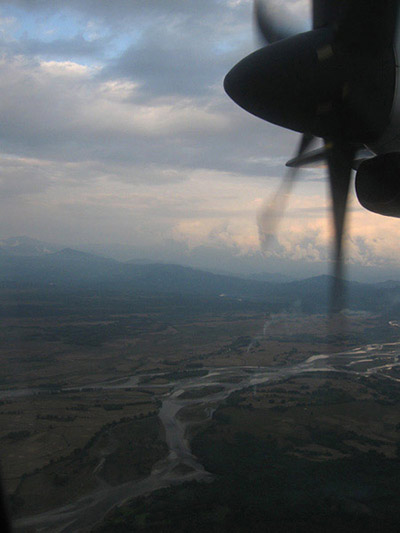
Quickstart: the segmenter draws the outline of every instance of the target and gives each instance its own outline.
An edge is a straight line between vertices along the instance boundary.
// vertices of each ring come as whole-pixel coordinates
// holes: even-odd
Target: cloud
[[[285,173],[284,162],[291,157],[299,137],[247,114],[227,98],[222,89],[223,77],[233,64],[255,48],[252,32],[252,2],[247,0],[113,0],[36,0],[0,1],[0,119],[2,126],[0,133],[0,223],[5,236],[27,233],[36,238],[73,245],[91,242],[119,242],[134,245],[149,256],[213,266],[250,270],[297,268],[307,272],[329,265],[331,232],[325,170],[304,171],[292,195],[272,248],[261,254],[255,212],[274,191]],[[397,223],[363,212],[354,204],[350,222],[349,261],[355,265],[382,267],[397,262]],[[307,2],[295,0],[284,3],[299,16]]]
[[[52,178],[52,172],[51,165],[45,161],[28,158],[11,157],[3,156],[0,161],[0,203],[9,202],[10,198],[22,195],[28,195],[40,193],[46,189]]]
[[[4,152],[58,160],[83,161],[95,159],[106,164],[137,164],[184,168],[207,168],[264,176],[271,167],[275,176],[279,172],[273,156],[265,157],[271,151],[280,156],[285,150],[278,136],[267,142],[270,127],[236,109],[222,93],[214,98],[205,99],[192,96],[177,98],[166,95],[145,100],[140,92],[140,84],[121,78],[100,78],[99,68],[72,61],[41,60],[18,56],[5,57],[0,63],[0,89],[3,97],[0,102],[1,138]],[[291,139],[290,134],[283,134],[283,139]]]
[[[74,60],[87,58],[91,58],[98,62],[102,60],[106,53],[106,48],[111,45],[112,41],[108,38],[99,38],[91,40],[86,39],[83,35],[76,35],[69,38],[59,38],[48,41],[43,41],[39,39],[25,38],[6,43],[3,41],[1,48],[5,48],[14,55],[22,55],[26,57],[36,57],[55,58],[58,60],[74,58]]]

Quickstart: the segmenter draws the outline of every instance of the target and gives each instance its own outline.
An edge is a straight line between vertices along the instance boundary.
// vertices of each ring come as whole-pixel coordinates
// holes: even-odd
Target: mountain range
[[[0,239],[0,255],[6,255],[35,256],[44,255],[56,252],[61,248],[59,246],[43,242],[39,240],[24,236],[14,237],[4,239]]]
[[[139,262],[124,262],[68,248],[59,249],[55,246],[25,237],[19,237],[0,241],[0,283],[5,284],[73,287],[92,286],[111,286],[115,288],[154,293],[178,293],[209,297],[243,299],[257,301],[276,302],[287,305],[316,310],[326,307],[329,297],[329,290],[333,280],[330,276],[319,276],[298,281],[282,282],[265,281],[261,279],[248,279],[227,275],[217,274],[179,265]],[[376,284],[365,284],[349,281],[345,283],[348,295],[349,306],[356,309],[376,310],[377,307],[396,306],[400,298],[400,283],[395,281]]]

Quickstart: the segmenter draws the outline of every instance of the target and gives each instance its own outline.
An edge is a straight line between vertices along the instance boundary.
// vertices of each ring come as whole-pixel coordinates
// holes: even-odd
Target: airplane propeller
[[[298,175],[299,167],[294,166],[289,168],[280,186],[270,201],[262,207],[258,214],[257,219],[262,250],[267,251],[271,240],[277,232],[278,226],[285,210],[288,199]],[[296,160],[304,155],[314,139],[314,137],[303,133],[294,159]]]
[[[329,180],[331,193],[334,231],[334,265],[333,274],[334,278],[332,290],[331,303],[331,312],[334,313],[340,312],[345,306],[345,301],[343,279],[343,237],[345,228],[345,224],[351,175],[356,149],[353,145],[344,143],[339,140],[332,142],[330,147],[327,150],[327,160],[329,172]]]
[[[384,17],[393,25],[399,2],[388,0],[380,2],[369,0],[357,0],[329,3],[329,14],[321,11],[322,2],[313,1],[313,30],[302,33],[292,32],[289,36],[287,27],[282,24],[282,10],[279,18],[276,13],[276,2],[255,0],[254,11],[257,28],[268,44],[242,60],[227,75],[224,82],[226,92],[236,103],[249,112],[267,121],[303,134],[296,156],[286,164],[291,168],[268,208],[259,215],[259,225],[262,229],[264,248],[268,243],[269,237],[275,233],[277,225],[297,175],[296,169],[308,161],[324,161],[328,167],[331,196],[334,234],[333,261],[333,284],[331,298],[331,313],[337,313],[345,308],[343,275],[343,245],[350,181],[358,150],[381,135],[389,120],[395,84],[395,67],[392,40],[394,28],[379,29],[380,16],[391,8],[391,17]],[[324,148],[310,153],[306,152],[316,136],[324,140]],[[331,17],[328,21],[323,18],[327,14]]]
[[[271,0],[267,3],[259,0],[254,0],[254,17],[256,32],[259,36],[265,45],[278,41],[291,36],[308,30],[309,28],[306,20],[300,20],[294,17],[283,4],[282,0]]]

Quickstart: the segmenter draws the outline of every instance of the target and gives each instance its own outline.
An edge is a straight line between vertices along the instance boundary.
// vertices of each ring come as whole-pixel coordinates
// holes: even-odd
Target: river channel
[[[185,437],[187,426],[190,422],[177,415],[185,406],[194,405],[203,407],[210,418],[216,407],[234,391],[268,382],[280,380],[300,374],[319,371],[342,372],[366,376],[376,373],[387,379],[399,381],[397,370],[400,365],[400,343],[386,343],[388,344],[362,346],[347,352],[314,356],[301,363],[283,367],[255,367],[249,366],[237,367],[209,368],[207,375],[179,380],[169,383],[170,391],[161,398],[162,403],[159,413],[159,417],[165,429],[165,434],[169,452],[167,457],[155,464],[150,475],[143,479],[129,482],[115,487],[101,483],[98,489],[73,503],[44,513],[18,519],[14,524],[15,531],[21,531],[28,527],[43,532],[88,532],[114,507],[128,500],[174,484],[192,480],[208,482],[214,478],[203,466],[191,452],[189,444]],[[186,392],[211,385],[218,386],[219,392],[195,399],[188,399],[181,396]],[[104,390],[138,386],[138,376],[132,376],[122,382],[95,384]],[[13,391],[14,395],[22,394],[27,395],[34,391]],[[153,389],[155,385],[147,385]]]

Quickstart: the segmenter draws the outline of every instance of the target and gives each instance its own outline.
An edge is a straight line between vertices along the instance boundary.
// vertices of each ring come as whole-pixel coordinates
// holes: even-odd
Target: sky
[[[239,273],[277,272],[298,278],[330,271],[331,226],[326,174],[324,169],[303,170],[275,239],[268,251],[261,253],[256,215],[278,187],[285,171],[283,163],[293,155],[299,135],[266,123],[244,112],[225,95],[222,84],[224,76],[238,60],[260,46],[254,35],[251,0],[0,0],[0,238],[22,235],[78,248],[96,244],[110,249],[117,244],[133,256]],[[352,191],[347,242],[347,259],[352,279],[400,277],[399,221],[368,213],[359,206]],[[309,6],[307,0],[287,0],[285,4],[293,19],[307,25]]]

